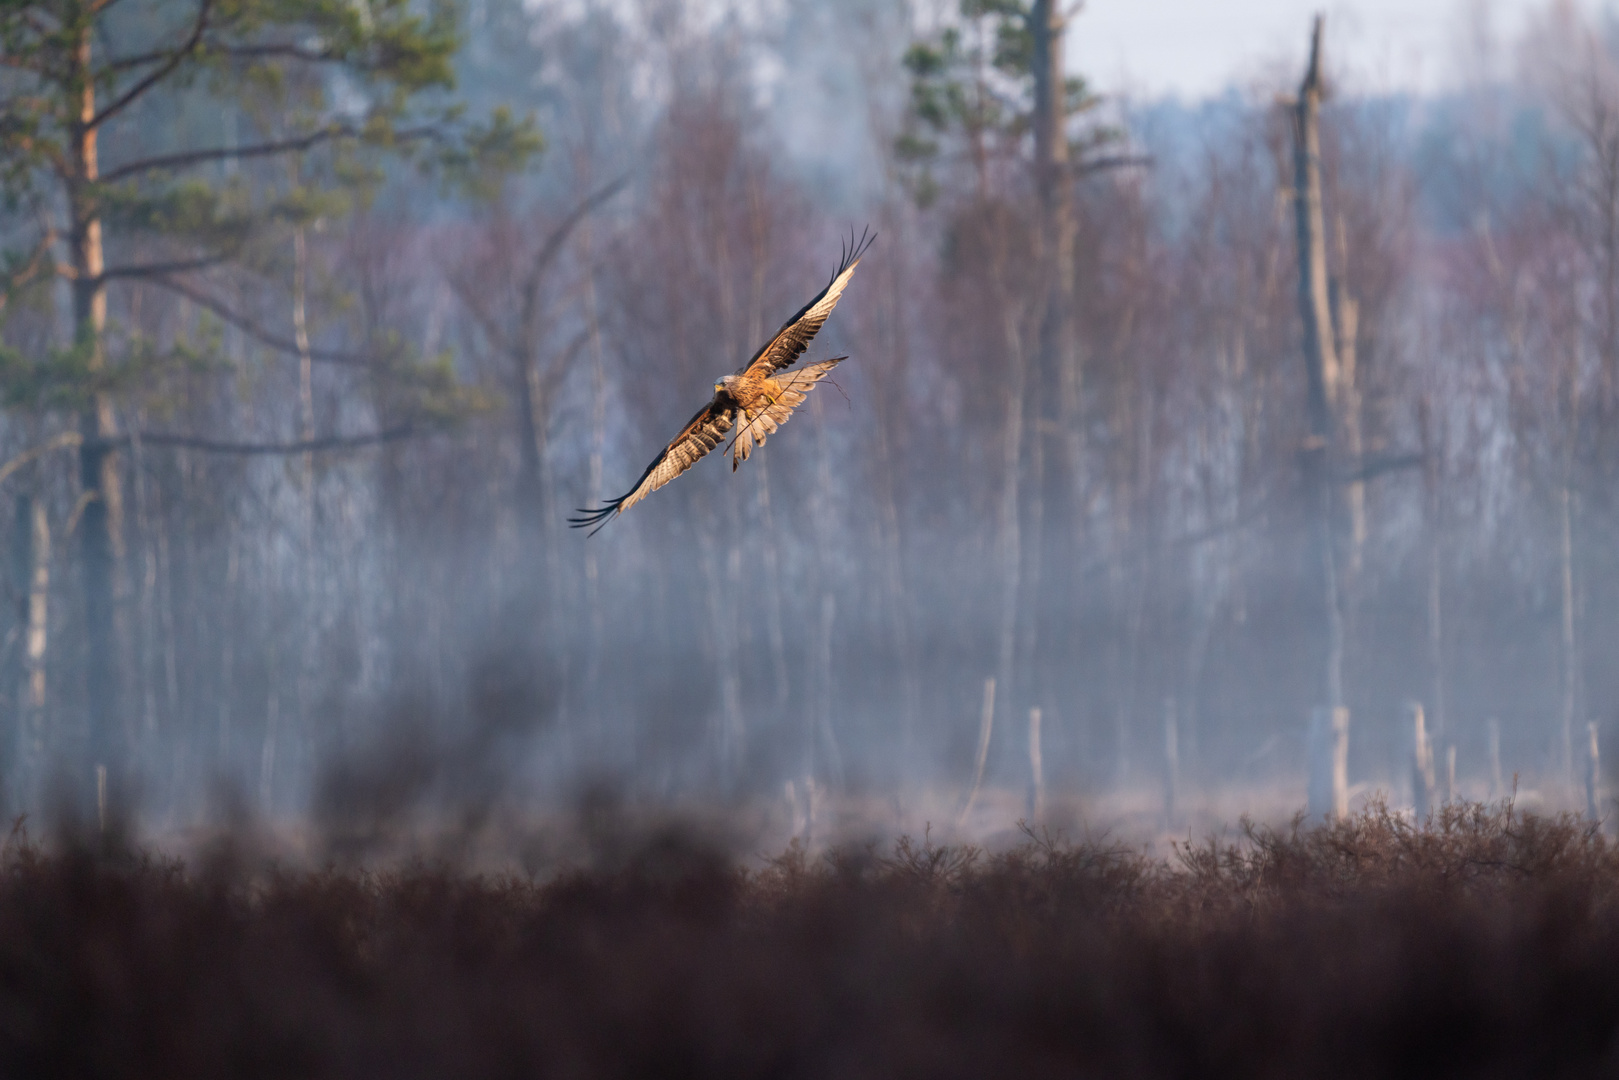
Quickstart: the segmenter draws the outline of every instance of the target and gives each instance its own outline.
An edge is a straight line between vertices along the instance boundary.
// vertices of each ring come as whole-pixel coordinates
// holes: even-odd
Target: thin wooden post
[[[1446,747],[1446,765],[1444,803],[1449,804],[1456,802],[1456,755],[1457,751],[1455,745],[1451,744]]]
[[[1427,735],[1423,706],[1419,703],[1412,702],[1407,705],[1412,717],[1413,737],[1413,792],[1414,810],[1419,820],[1432,812],[1436,785],[1432,747]]]
[[[1347,707],[1330,708],[1318,705],[1312,712],[1307,739],[1307,809],[1311,819],[1340,820],[1348,815],[1347,754],[1350,716]]]
[[[979,737],[976,756],[973,782],[958,817],[957,826],[964,824],[974,805],[981,785],[992,733],[996,687],[996,679],[992,676],[985,679]]]
[[[1044,787],[1041,737],[1042,733],[1042,708],[1033,706],[1029,712],[1028,735],[1028,750],[1031,773],[1031,781],[1028,793],[1027,817],[1032,822],[1043,818],[1045,792]]]

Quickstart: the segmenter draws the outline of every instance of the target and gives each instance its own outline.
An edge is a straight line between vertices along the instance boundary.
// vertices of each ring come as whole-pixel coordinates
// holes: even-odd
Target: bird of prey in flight
[[[783,371],[800,357],[833,310],[875,235],[863,233],[857,242],[852,234],[829,284],[785,324],[739,371],[714,383],[714,396],[655,458],[629,492],[592,509],[579,509],[580,516],[568,519],[572,528],[593,527],[591,536],[611,519],[686,471],[736,428],[730,447],[734,469],[791,415],[815,384],[846,357],[839,357]]]

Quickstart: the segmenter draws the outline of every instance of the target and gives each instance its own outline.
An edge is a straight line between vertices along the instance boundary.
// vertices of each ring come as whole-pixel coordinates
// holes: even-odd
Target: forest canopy
[[[1517,68],[1430,98],[1378,95],[1337,62],[1329,22],[1313,68],[1308,25],[1289,68],[1251,91],[1195,104],[1130,100],[1068,64],[1064,46],[1087,22],[1051,0],[971,0],[939,10],[898,0],[791,1],[765,9],[480,0],[19,0],[0,7],[0,514],[10,518],[0,636],[0,771],[11,807],[36,806],[55,779],[192,821],[221,781],[267,815],[345,805],[333,778],[364,787],[365,760],[418,761],[392,742],[404,730],[435,751],[409,770],[418,793],[473,788],[551,800],[600,775],[650,798],[779,792],[787,779],[852,793],[962,781],[982,751],[991,783],[1022,785],[1030,710],[1044,717],[1046,782],[1074,791],[1158,781],[1168,730],[1187,775],[1237,784],[1299,773],[1311,710],[1334,704],[1353,716],[1349,771],[1370,783],[1405,783],[1409,702],[1424,705],[1433,739],[1483,784],[1487,750],[1556,791],[1573,786],[1587,729],[1617,709],[1613,477],[1619,470],[1619,83],[1613,27],[1555,5],[1529,25]],[[869,224],[881,237],[809,359],[848,353],[838,384],[737,473],[702,467],[589,543],[565,530],[565,515],[627,485],[707,391],[827,280],[842,236]],[[1306,98],[1314,149],[1298,156]]]

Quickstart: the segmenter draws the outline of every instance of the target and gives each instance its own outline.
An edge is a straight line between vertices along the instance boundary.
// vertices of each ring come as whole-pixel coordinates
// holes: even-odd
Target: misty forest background
[[[1335,66],[1328,24],[1318,139],[1331,385],[1313,387],[1301,304],[1293,138],[1309,40],[1223,97],[1193,105],[1114,98],[1061,66],[1063,27],[1017,0],[786,0],[754,6],[469,0],[459,7],[313,0],[36,0],[4,11],[0,487],[6,599],[0,623],[0,764],[11,809],[94,785],[95,766],[149,810],[185,822],[214,808],[222,783],[261,813],[290,814],[336,799],[408,731],[426,756],[479,761],[462,780],[544,802],[606,777],[641,798],[740,797],[804,778],[853,794],[964,784],[972,772],[986,677],[997,679],[989,782],[1022,784],[1026,714],[1042,709],[1047,784],[1070,792],[1157,781],[1170,717],[1185,778],[1227,785],[1301,779],[1307,717],[1337,697],[1351,712],[1350,779],[1405,784],[1413,700],[1466,779],[1483,776],[1488,723],[1498,720],[1504,765],[1557,789],[1580,769],[1583,731],[1619,711],[1619,68],[1619,23],[1551,5],[1515,43],[1458,20],[1463,89],[1425,100],[1377,93]],[[868,223],[880,235],[810,356],[851,355],[779,436],[734,475],[716,458],[586,540],[565,516],[621,492],[725,375],[828,279],[841,241]]]

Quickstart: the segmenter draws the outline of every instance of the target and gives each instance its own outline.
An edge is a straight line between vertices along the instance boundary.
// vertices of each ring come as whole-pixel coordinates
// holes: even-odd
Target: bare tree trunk
[[[965,823],[975,804],[984,776],[993,729],[996,693],[996,678],[990,677],[985,680],[977,746],[975,757],[973,780],[958,816],[957,823],[958,828]]]
[[[270,665],[270,682],[266,704],[265,728],[261,744],[259,768],[259,795],[260,811],[268,820],[275,817],[275,782],[280,723],[279,671],[274,661],[274,650],[272,646],[272,661]]]
[[[159,572],[156,546],[150,541],[154,532],[140,444],[132,439],[130,451],[130,489],[132,500],[134,535],[141,538],[137,557],[132,561],[137,572],[139,586],[134,599],[136,622],[133,689],[140,702],[141,721],[137,739],[131,750],[131,761],[140,762],[143,771],[150,772],[157,764],[157,748],[159,739],[155,668],[158,638],[156,598]]]
[[[815,724],[825,745],[827,761],[826,775],[830,789],[841,790],[844,782],[843,760],[832,721],[833,705],[832,650],[836,605],[834,595],[825,592],[821,597],[817,657],[818,682]]]
[[[779,714],[785,714],[790,698],[789,669],[787,664],[782,614],[780,559],[770,496],[770,483],[767,457],[761,452],[757,457],[756,492],[756,507],[760,517],[762,567],[765,577],[764,585],[767,637],[771,655],[776,709]]]
[[[1031,825],[1044,817],[1045,791],[1042,746],[1042,727],[1043,715],[1041,707],[1032,707],[1029,712],[1028,731],[1028,749],[1031,777],[1027,803],[1027,814]]]
[[[1308,772],[1307,806],[1310,817],[1341,821],[1348,814],[1348,793],[1347,770],[1349,726],[1349,711],[1345,708],[1330,709],[1319,707],[1313,709],[1307,742]]]
[[[235,526],[226,518],[226,568],[221,601],[222,622],[219,627],[221,648],[218,673],[217,756],[218,767],[235,772],[233,731],[235,679],[235,643],[239,630],[236,617],[238,583],[240,575],[240,543]]]
[[[1600,759],[1598,725],[1590,722],[1587,726],[1587,754],[1585,784],[1587,818],[1594,822],[1601,822]]]
[[[889,151],[898,132],[881,89],[889,84],[892,59],[884,35],[872,34],[856,52],[862,74],[868,131],[878,158],[885,163],[879,208],[880,231],[891,239],[891,256],[872,269],[883,277],[878,293],[884,308],[880,322],[886,359],[881,375],[871,379],[874,415],[891,418],[886,422],[870,426],[875,445],[874,469],[883,559],[883,578],[894,649],[898,659],[902,702],[900,741],[903,761],[914,762],[918,759],[917,732],[923,690],[914,642],[912,603],[904,571],[904,538],[895,487],[901,483],[898,449],[906,443],[904,396],[908,385],[910,337],[905,326],[906,301],[911,294],[903,277],[907,264],[901,254],[907,250],[905,206],[908,201],[899,184],[894,156]],[[880,19],[878,8],[862,12],[862,23],[868,28]]]
[[[1041,220],[1038,240],[1045,294],[1041,299],[1040,349],[1036,377],[1025,391],[1032,396],[1029,413],[1034,434],[1029,450],[1027,559],[1022,578],[1026,595],[1023,653],[1032,681],[1025,691],[1032,698],[1040,691],[1032,682],[1039,636],[1044,559],[1047,480],[1045,446],[1046,430],[1061,422],[1076,423],[1080,379],[1073,333],[1075,223],[1069,186],[1065,44],[1066,17],[1057,0],[1034,0],[1027,20],[1033,47],[1035,177]],[[1077,473],[1068,480],[1078,503]],[[1071,454],[1070,468],[1078,468],[1077,455]]]
[[[15,577],[22,601],[19,682],[16,688],[16,759],[11,773],[13,808],[20,809],[31,806],[36,795],[39,772],[45,761],[44,729],[47,687],[46,668],[51,535],[44,501],[26,494],[17,500],[14,543]]]
[[[1163,730],[1164,744],[1164,784],[1165,828],[1175,828],[1179,813],[1180,763],[1180,729],[1176,699],[1172,696],[1164,698]]]
[[[310,756],[315,721],[312,715],[315,671],[320,644],[321,605],[320,563],[316,550],[316,478],[313,452],[305,452],[297,463],[300,492],[299,549],[301,595],[297,598],[298,624],[297,673],[295,687],[294,758]],[[302,441],[312,441],[316,435],[312,355],[307,323],[307,295],[309,263],[306,229],[301,225],[294,230],[294,253],[292,303],[292,318],[299,363],[299,433]]]
[[[1347,232],[1343,216],[1336,217],[1337,245],[1341,262],[1341,273],[1330,289],[1338,363],[1338,384],[1335,395],[1339,435],[1344,458],[1353,467],[1357,467],[1364,453],[1362,399],[1358,376],[1359,303],[1347,290]],[[1366,481],[1357,478],[1344,485],[1344,499],[1349,521],[1348,552],[1343,585],[1351,593],[1360,573],[1368,531],[1366,505]]]
[[[1299,284],[1299,301],[1308,384],[1308,416],[1312,438],[1330,441],[1332,433],[1332,391],[1340,379],[1334,339],[1327,263],[1320,163],[1319,108],[1323,92],[1320,72],[1323,20],[1319,15],[1313,26],[1310,62],[1293,109],[1294,165],[1294,200]]]
[[[1321,580],[1327,642],[1323,673],[1328,707],[1334,709],[1344,706],[1342,674],[1344,643],[1332,477],[1334,434],[1334,392],[1342,380],[1334,339],[1326,255],[1320,167],[1319,108],[1322,95],[1321,70],[1322,18],[1318,16],[1314,23],[1309,65],[1293,110],[1294,162],[1294,198],[1299,282],[1298,300],[1303,330],[1303,352],[1307,372],[1309,440],[1304,453],[1305,478],[1314,517],[1314,543]]]
[[[767,446],[759,456],[755,489],[757,510],[759,514],[767,640],[769,645],[775,689],[775,707],[778,715],[785,715],[790,697],[790,683],[783,629],[783,608],[778,537],[771,504]],[[751,266],[745,340],[750,343],[764,338],[764,286],[768,257],[767,213],[761,202],[761,191],[755,182],[748,185]]]
[[[1562,692],[1561,723],[1561,737],[1562,763],[1565,783],[1571,791],[1574,785],[1574,763],[1573,736],[1577,706],[1578,662],[1575,610],[1575,591],[1572,493],[1566,480],[1559,493]]]
[[[600,326],[592,251],[593,232],[588,222],[583,224],[580,235],[582,256],[585,264],[584,303],[592,365],[592,402],[588,500],[585,505],[598,506],[602,497],[606,412],[607,398],[604,355]],[[603,721],[600,714],[602,657],[604,646],[604,615],[600,599],[598,545],[585,544],[584,548],[586,600],[589,616],[589,636],[584,685],[593,727],[599,730]]]
[[[893,423],[872,424],[872,435],[876,442],[877,494],[879,501],[884,563],[883,576],[895,649],[899,659],[902,696],[901,745],[906,761],[916,760],[916,733],[921,707],[921,679],[914,641],[911,599],[904,571],[904,541],[896,491],[899,468],[891,434]],[[890,385],[897,388],[900,400],[886,393],[883,400],[874,403],[882,416],[902,416],[908,368],[908,336],[904,331],[902,298],[904,294],[897,267],[900,260],[896,257],[887,260],[888,270],[884,295],[889,305],[885,322],[889,331]],[[882,379],[873,382],[881,388]]]
[[[1018,649],[1024,674],[1021,692],[1023,700],[1039,700],[1042,688],[1037,685],[1040,614],[1043,606],[1042,583],[1045,506],[1045,436],[1042,427],[1040,395],[1037,391],[1024,411],[1033,413],[1033,423],[1028,425],[1028,476],[1025,484],[1027,507],[1027,527],[1023,530],[1022,585],[1024,592],[1019,604],[1022,627]]]
[[[1425,511],[1427,530],[1427,598],[1429,659],[1433,716],[1432,728],[1435,739],[1442,742],[1448,737],[1446,694],[1443,649],[1444,634],[1443,617],[1442,503],[1440,470],[1444,451],[1436,430],[1429,399],[1425,394],[1418,402],[1418,416],[1424,464]]]
[[[1489,797],[1494,800],[1503,797],[1504,788],[1500,749],[1500,724],[1497,718],[1492,717],[1487,722],[1487,749],[1489,761],[1490,777]]]
[[[1010,371],[1007,383],[1003,428],[1002,465],[1003,473],[997,547],[1003,576],[1001,597],[1002,605],[997,670],[997,680],[1002,689],[1002,710],[1007,713],[1009,727],[1015,706],[1013,698],[1017,669],[1017,630],[1022,597],[1021,482],[1022,451],[1024,439],[1026,365],[1017,310],[1007,297],[1008,309],[1003,312],[1004,328]]]
[[[1414,811],[1419,821],[1432,813],[1436,792],[1436,781],[1432,742],[1427,733],[1424,712],[1421,704],[1413,702],[1408,705],[1411,716],[1413,744],[1412,774]]]
[[[738,656],[736,611],[728,598],[736,593],[729,567],[718,567],[720,550],[732,551],[731,544],[723,549],[708,527],[699,524],[700,563],[704,578],[704,592],[708,610],[708,622],[714,653],[714,664],[720,691],[720,711],[714,733],[721,783],[728,791],[738,782],[745,753],[745,728],[741,702]]]
[[[80,417],[80,482],[86,502],[78,526],[85,609],[88,764],[108,766],[114,777],[122,777],[126,748],[120,711],[123,640],[120,604],[124,558],[123,504],[118,455],[113,446],[118,426],[111,395],[98,390]],[[88,22],[84,22],[71,61],[81,77],[82,92],[72,140],[72,177],[69,187],[70,249],[74,273],[72,290],[75,343],[88,370],[96,374],[106,369],[105,340],[107,305],[100,210],[91,188],[99,176],[96,127],[90,126],[96,112],[94,80],[89,77],[92,44]]]

